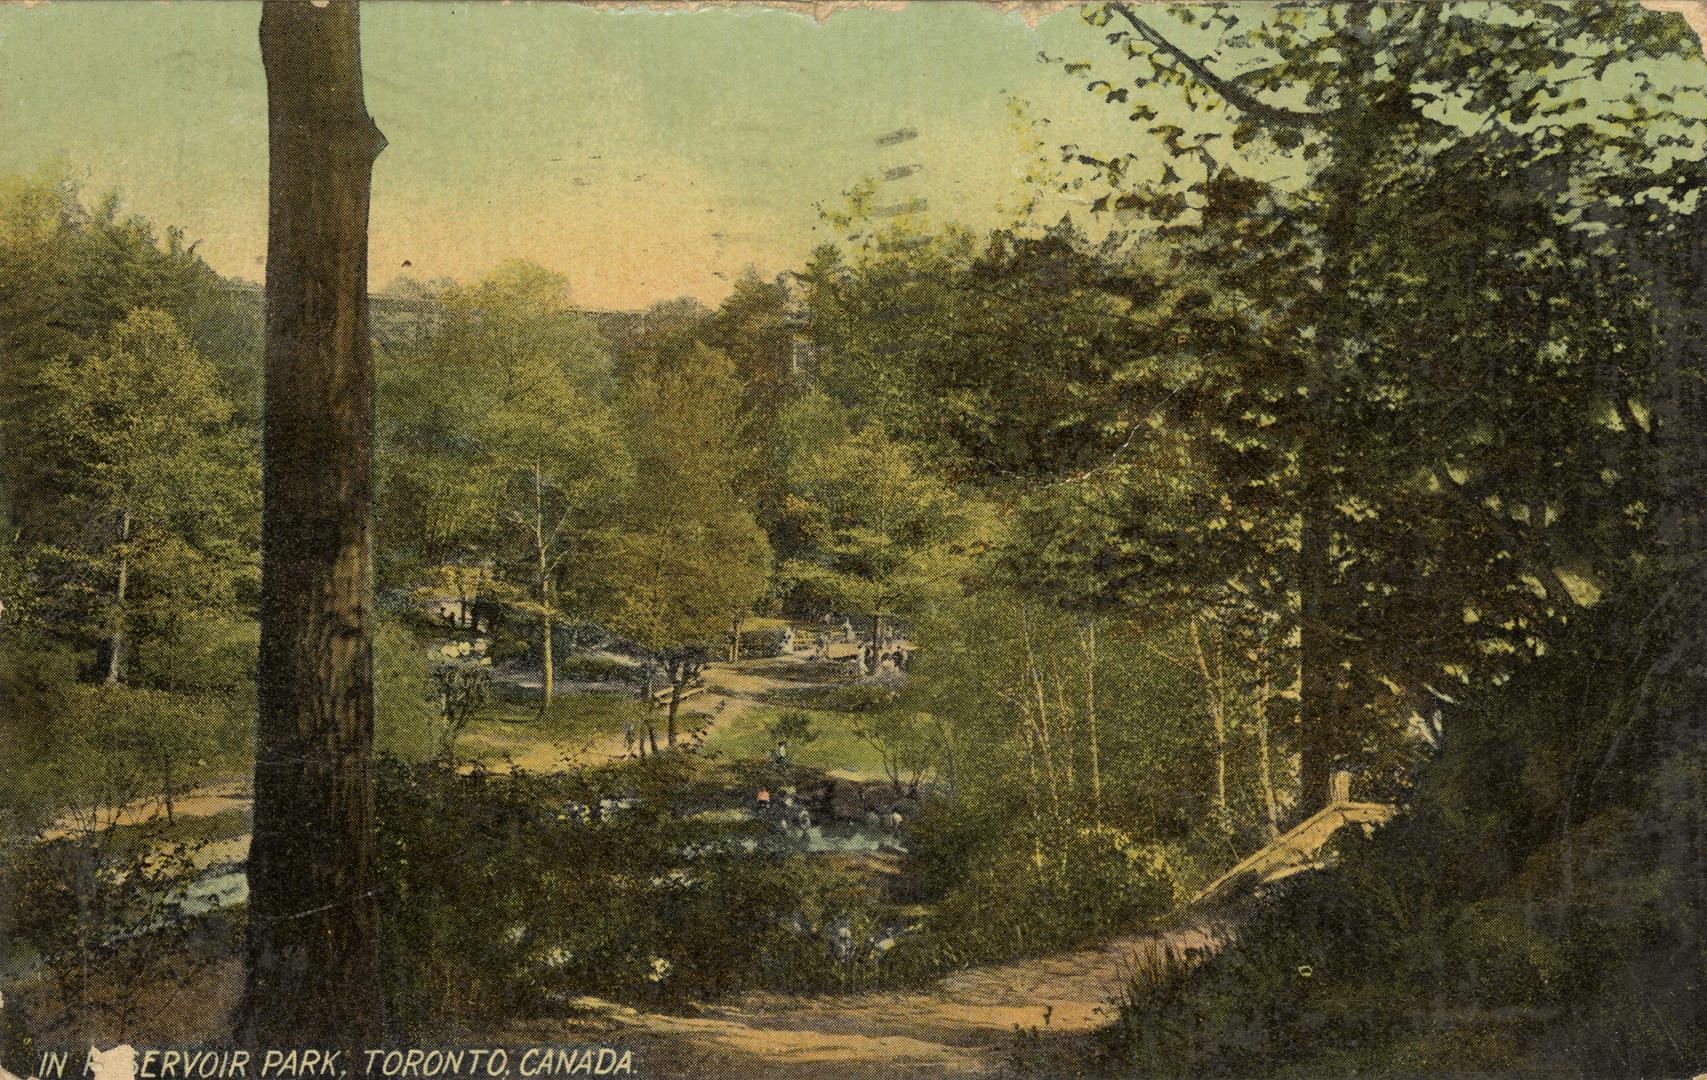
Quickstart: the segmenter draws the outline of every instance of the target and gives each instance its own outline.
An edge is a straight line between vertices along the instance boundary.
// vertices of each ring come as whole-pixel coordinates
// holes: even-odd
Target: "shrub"
[[[665,1003],[763,985],[818,989],[847,983],[851,960],[835,954],[834,928],[871,922],[864,895],[824,864],[776,847],[764,825],[713,824],[682,818],[670,807],[670,793],[683,790],[682,764],[665,759],[623,774],[642,783],[637,801],[620,810],[607,801],[616,790],[609,773],[557,776],[470,772],[382,759],[376,769],[377,872],[383,933],[383,975],[390,1013],[408,1031],[473,1033],[496,1023],[548,1012],[574,996],[597,994],[638,1004]]]
[[[740,657],[776,657],[782,655],[782,643],[785,630],[781,627],[766,627],[762,628],[743,630],[740,636]]]
[[[811,700],[812,707],[827,711],[860,713],[890,705],[896,702],[899,694],[895,686],[883,681],[846,682],[827,688],[816,694]]]
[[[0,768],[4,769],[7,790],[0,797],[19,832],[70,815],[85,827],[108,823],[118,808],[143,798],[159,798],[170,816],[173,799],[199,784],[240,769],[250,759],[250,719],[221,695],[190,694],[116,686],[73,685],[61,687],[46,701],[20,701],[24,707],[5,718],[15,727],[0,746]],[[53,706],[51,713],[38,711],[45,702]]]
[[[493,635],[489,654],[495,664],[508,665],[535,663],[536,647],[527,637],[507,632],[502,632]]]
[[[432,667],[432,679],[438,693],[441,725],[438,753],[448,759],[453,758],[457,738],[479,710],[491,700],[493,685],[488,661],[482,658],[475,662],[460,657],[441,660]]]
[[[11,843],[0,855],[0,881],[5,882],[0,918],[9,929],[1,958],[10,970],[37,970],[43,979],[26,998],[36,1034],[113,1041],[134,1037],[132,1025],[150,1019],[138,1012],[141,1002],[169,977],[181,988],[218,960],[219,950],[197,949],[207,913],[192,916],[186,906],[189,888],[199,875],[197,853],[205,842],[178,840],[162,816],[118,830],[79,830],[51,841]],[[216,895],[202,900],[217,905]]]
[[[770,743],[785,742],[794,746],[805,746],[816,740],[817,733],[813,726],[812,719],[807,713],[792,710],[781,713],[778,717],[767,729]]]
[[[430,757],[440,748],[439,695],[433,683],[428,649],[403,619],[387,614],[377,622],[374,642],[375,749],[412,761]]]
[[[1501,687],[1474,693],[1452,711],[1443,751],[1420,770],[1405,813],[1370,837],[1344,840],[1339,864],[1320,874],[1302,875],[1250,914],[1234,945],[1193,972],[1138,979],[1110,1041],[1114,1058],[1133,1074],[1151,1076],[1684,1076],[1707,1055],[1707,1005],[1699,991],[1707,970],[1700,943],[1707,936],[1706,805],[1700,794],[1707,756],[1700,748],[1702,684],[1698,640],[1683,647],[1640,637],[1632,612],[1665,634],[1698,633],[1699,616],[1669,622],[1632,596],[1593,611],[1555,651]],[[1667,655],[1687,658],[1661,680],[1640,666]]]
[[[149,647],[137,650],[128,679],[133,685],[226,697],[241,707],[253,707],[259,627],[253,619],[212,616],[190,616],[172,623],[169,629],[161,631]]]
[[[970,964],[992,962],[1074,946],[1139,925],[1174,908],[1185,896],[1189,869],[1181,852],[1174,847],[1137,842],[1119,830],[1061,822],[1046,822],[972,840],[959,830],[951,832],[974,845],[961,862],[938,879],[952,882],[915,934],[902,938],[886,961],[885,982],[911,982]]]
[[[574,654],[565,658],[559,666],[559,672],[566,678],[585,681],[633,681],[637,675],[636,666],[611,657],[591,654]]]

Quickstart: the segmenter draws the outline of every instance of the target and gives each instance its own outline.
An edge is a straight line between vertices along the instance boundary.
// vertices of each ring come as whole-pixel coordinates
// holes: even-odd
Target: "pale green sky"
[[[814,206],[884,168],[919,163],[922,173],[890,184],[880,201],[930,200],[931,218],[983,228],[1009,221],[1033,158],[1008,106],[1016,95],[1049,121],[1046,142],[1161,158],[1153,138],[1058,67],[1038,62],[1038,53],[1097,61],[1097,72],[1125,83],[1132,73],[1073,8],[1029,26],[1020,16],[970,2],[916,2],[901,10],[845,10],[823,21],[755,5],[693,12],[602,11],[565,3],[365,2],[362,11],[368,106],[390,141],[375,170],[371,243],[372,284],[380,288],[404,270],[417,278],[478,276],[506,258],[525,257],[567,274],[579,303],[628,309],[684,293],[715,303],[748,264],[770,275],[797,265],[827,235]],[[35,171],[56,160],[84,177],[91,197],[117,188],[130,209],[183,229],[218,271],[259,279],[264,257],[266,154],[264,83],[258,52],[259,3],[117,0],[10,5],[0,0],[0,174]],[[1702,64],[1692,58],[1658,81],[1699,87]],[[1616,67],[1590,97],[1616,101],[1629,83]],[[879,150],[873,137],[906,126],[921,132],[915,141]],[[1185,47],[1212,55],[1214,41],[1176,28]],[[1172,92],[1154,103],[1193,126]]]
[[[692,12],[604,12],[563,4],[369,3],[362,10],[368,105],[391,143],[375,169],[371,248],[374,285],[389,281],[409,259],[414,277],[476,276],[507,256],[529,257],[568,274],[580,303],[630,308],[684,292],[715,302],[748,263],[770,274],[797,264],[824,233],[814,208],[861,177],[893,165],[923,163],[922,175],[892,184],[894,198],[928,197],[933,217],[984,226],[1003,220],[997,206],[1014,204],[1027,160],[1007,105],[1011,94],[1028,98],[1064,132],[1075,114],[1106,137],[1133,138],[1132,126],[1036,55],[1108,51],[1071,9],[1030,28],[1020,17],[968,3],[916,3],[903,11],[844,11],[824,21],[762,8]],[[86,177],[91,194],[118,187],[132,210],[184,228],[217,270],[259,279],[264,251],[265,175],[264,85],[256,41],[258,4],[119,2],[0,7],[0,173],[32,171],[57,157]],[[910,144],[879,151],[872,137],[906,125],[922,133]]]

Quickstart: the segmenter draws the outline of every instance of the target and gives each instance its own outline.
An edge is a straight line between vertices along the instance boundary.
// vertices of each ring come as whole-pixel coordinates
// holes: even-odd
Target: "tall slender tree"
[[[1271,447],[1279,451],[1281,485],[1244,483],[1245,491],[1279,491],[1281,516],[1294,522],[1283,581],[1296,640],[1301,811],[1325,803],[1334,764],[1356,754],[1372,683],[1357,661],[1372,637],[1369,596],[1400,596],[1428,559],[1379,558],[1381,568],[1406,567],[1396,583],[1367,577],[1370,555],[1401,550],[1393,536],[1367,547],[1368,523],[1411,520],[1370,499],[1415,488],[1401,472],[1379,472],[1370,436],[1391,429],[1396,410],[1460,433],[1472,428],[1449,408],[1432,408],[1473,363],[1474,352],[1457,347],[1416,386],[1406,342],[1389,351],[1377,347],[1375,328],[1387,325],[1392,297],[1370,288],[1431,200],[1419,194],[1384,222],[1375,215],[1417,185],[1412,172],[1464,180],[1504,139],[1534,191],[1544,170],[1563,176],[1595,154],[1579,124],[1609,107],[1609,92],[1589,89],[1613,63],[1653,61],[1676,49],[1675,37],[1654,17],[1620,5],[1555,5],[1490,16],[1488,5],[1283,4],[1258,16],[1229,8],[1155,15],[1137,6],[1111,1],[1086,12],[1138,70],[1087,86],[1144,123],[1171,156],[1158,181],[1145,180],[1146,158],[1133,152],[1100,159],[1067,146],[1068,159],[1097,168],[1114,188],[1095,209],[1140,212],[1164,223],[1197,219],[1204,237],[1247,229],[1241,191],[1262,190],[1284,160],[1307,184],[1294,198],[1283,183],[1250,204],[1264,229],[1295,228],[1282,242],[1224,247],[1214,262],[1224,287],[1242,275],[1219,273],[1228,264],[1287,250],[1304,256],[1279,272],[1247,261],[1246,290],[1277,300],[1211,316],[1224,331],[1262,310],[1263,329],[1233,335],[1282,361],[1267,389],[1287,393],[1219,416],[1209,430],[1238,435],[1228,448]],[[1516,567],[1515,533],[1541,533],[1549,508],[1533,499],[1520,518],[1487,523],[1489,491],[1469,497],[1456,480],[1436,488],[1459,499],[1458,535],[1500,534],[1494,558]],[[1511,210],[1524,194],[1488,181],[1458,184],[1458,197],[1494,222],[1530,219]],[[1544,549],[1525,566],[1549,607],[1563,613],[1573,602]],[[1193,112],[1226,112],[1227,120],[1162,122],[1155,106],[1170,96]],[[1533,274],[1533,259],[1515,259],[1496,274],[1488,257],[1489,290]],[[1565,241],[1536,223],[1524,238],[1546,253]],[[1414,447],[1391,464],[1443,472],[1440,459],[1423,459]],[[1438,286],[1468,280],[1462,265],[1418,279]],[[1505,72],[1519,54],[1538,77],[1513,80]],[[1272,154],[1270,165],[1256,165],[1241,149],[1253,142]],[[1425,305],[1428,316],[1405,324],[1460,327]],[[1522,343],[1531,352],[1547,336],[1537,327]],[[1509,519],[1510,499],[1498,498],[1492,516]],[[1091,63],[1068,62],[1067,72],[1092,71]],[[1458,605],[1433,603],[1427,610],[1457,613]],[[1213,312],[1188,291],[1192,311]],[[1561,223],[1581,210],[1559,205]]]
[[[740,389],[726,355],[693,342],[682,348],[658,348],[636,365],[625,385],[623,407],[635,480],[615,516],[617,527],[605,540],[602,567],[606,625],[643,646],[668,679],[671,691],[666,718],[667,743],[674,747],[681,696],[723,628],[745,616],[766,589],[772,552],[736,482],[742,457],[737,422]],[[658,749],[649,719],[647,739]]]
[[[347,0],[322,5],[266,0],[259,39],[268,86],[269,194],[263,441],[262,583],[260,604],[259,709],[248,908],[247,983],[238,1021],[248,1039],[295,1045],[349,1045],[379,1037],[384,1027],[377,981],[377,927],[370,899],[371,750],[373,722],[371,569],[372,361],[366,304],[368,216],[372,165],[386,142],[364,106],[357,4]]]

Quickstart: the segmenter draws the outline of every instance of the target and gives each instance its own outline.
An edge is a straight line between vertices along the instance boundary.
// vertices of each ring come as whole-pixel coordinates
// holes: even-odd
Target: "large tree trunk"
[[[117,685],[124,681],[127,646],[127,616],[126,609],[128,578],[128,550],[132,529],[132,516],[128,504],[122,516],[116,571],[115,602],[113,629],[109,643],[105,683],[110,686]]]
[[[1322,226],[1322,256],[1315,368],[1310,377],[1308,429],[1299,448],[1300,498],[1300,536],[1298,584],[1300,598],[1299,705],[1301,766],[1298,815],[1303,818],[1332,803],[1331,778],[1336,766],[1334,758],[1346,735],[1339,697],[1342,628],[1333,592],[1336,587],[1333,550],[1336,542],[1333,478],[1326,434],[1340,427],[1337,402],[1341,380],[1340,370],[1350,327],[1345,305],[1351,303],[1352,260],[1358,231],[1364,177],[1377,142],[1376,124],[1360,101],[1353,111],[1364,118],[1338,132],[1339,160],[1326,170],[1320,182],[1327,203]],[[1366,70],[1371,58],[1364,52],[1346,59],[1357,70]]]
[[[240,1036],[251,1045],[353,1047],[382,1038],[383,1022],[370,877],[371,755],[373,717],[371,596],[372,368],[366,301],[368,213],[372,164],[385,142],[364,107],[355,0],[318,4],[266,0],[259,29],[269,110],[269,220],[267,264],[258,728],[248,906],[247,982],[239,1013]]]

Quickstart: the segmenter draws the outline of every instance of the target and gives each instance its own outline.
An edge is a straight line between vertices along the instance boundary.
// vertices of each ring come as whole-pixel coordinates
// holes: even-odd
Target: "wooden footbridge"
[[[1346,786],[1336,782],[1334,801],[1264,847],[1252,853],[1201,890],[1192,900],[1199,905],[1230,898],[1278,881],[1297,873],[1323,867],[1327,843],[1342,829],[1351,826],[1360,826],[1367,832],[1391,819],[1396,811],[1391,804],[1354,801],[1345,796]]]

